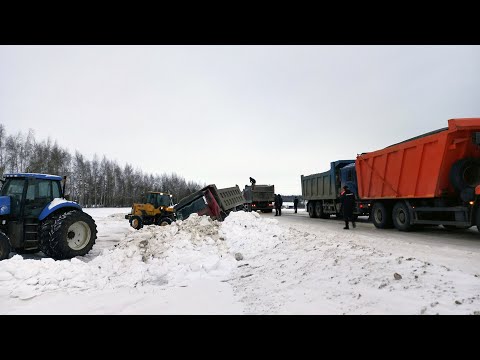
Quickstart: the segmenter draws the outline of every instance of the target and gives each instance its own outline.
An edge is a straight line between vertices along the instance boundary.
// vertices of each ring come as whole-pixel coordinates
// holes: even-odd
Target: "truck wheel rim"
[[[132,222],[132,226],[133,228],[137,228],[138,226],[138,219],[133,219]]]
[[[377,222],[377,223],[381,223],[383,219],[383,215],[381,210],[380,209],[375,212],[375,218]]]
[[[399,210],[397,214],[397,219],[400,224],[405,224],[406,220],[406,215],[404,211],[403,210]]]
[[[160,226],[164,226],[169,225],[168,221],[165,221],[165,220],[161,222],[160,225]]]
[[[91,235],[91,231],[89,227],[86,222],[81,221],[73,223],[68,229],[67,234],[67,243],[70,248],[74,250],[80,250],[87,246],[89,242]]]

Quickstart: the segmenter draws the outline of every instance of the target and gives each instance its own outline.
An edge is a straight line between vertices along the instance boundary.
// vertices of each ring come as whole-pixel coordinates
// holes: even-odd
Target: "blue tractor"
[[[29,173],[17,173],[13,174],[4,174],[3,185],[0,192],[0,260],[8,258],[10,252],[14,251],[20,254],[37,252],[42,251],[46,256],[59,260],[86,255],[92,248],[97,237],[97,230],[96,225],[92,217],[84,212],[79,204],[65,199],[65,187],[66,177],[63,178],[63,188],[62,183],[62,177],[53,175]]]

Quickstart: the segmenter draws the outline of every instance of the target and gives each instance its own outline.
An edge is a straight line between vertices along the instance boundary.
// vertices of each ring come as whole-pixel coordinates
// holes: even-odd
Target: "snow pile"
[[[203,277],[223,279],[236,264],[234,256],[229,253],[224,241],[219,234],[219,223],[208,218],[194,215],[183,221],[179,221],[169,226],[161,227],[152,225],[130,233],[112,250],[105,249],[101,254],[91,259],[87,256],[61,261],[45,258],[34,260],[16,255],[10,259],[0,262],[0,279],[1,293],[24,299],[32,298],[46,291],[64,290],[68,293],[91,290],[107,290],[125,287],[132,288],[144,285],[158,285],[181,286],[189,280]]]

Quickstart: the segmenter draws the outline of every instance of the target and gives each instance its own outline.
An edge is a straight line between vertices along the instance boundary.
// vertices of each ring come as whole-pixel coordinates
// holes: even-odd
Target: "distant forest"
[[[104,156],[100,159],[96,154],[91,161],[77,151],[73,155],[66,149],[59,147],[56,141],[52,143],[51,139],[40,141],[35,140],[34,131],[30,129],[27,136],[20,132],[15,135],[8,135],[4,125],[0,123],[0,174],[20,172],[43,173],[62,176],[67,175],[66,193],[70,195],[70,199],[78,202],[84,207],[129,207],[135,202],[141,202],[145,193],[149,191],[162,191],[172,193],[175,202],[205,186],[193,181],[188,181],[174,173],[170,174],[164,173],[159,175],[146,174],[129,164],[122,167],[115,161],[111,161]]]

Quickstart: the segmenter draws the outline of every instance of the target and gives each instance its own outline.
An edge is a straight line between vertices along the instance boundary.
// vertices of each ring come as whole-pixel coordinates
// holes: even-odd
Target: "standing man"
[[[343,214],[345,222],[345,227],[342,229],[349,229],[349,221],[353,222],[352,223],[353,228],[357,227],[356,226],[353,215],[353,212],[355,204],[355,195],[349,190],[348,186],[345,185],[343,188],[344,190],[340,197],[342,205],[343,210]]]
[[[281,210],[283,203],[283,199],[281,195],[279,194],[278,193],[279,202],[278,211],[280,217],[281,215]]]
[[[298,203],[299,202],[298,197],[295,196],[294,201],[294,207],[295,213],[297,213]]]
[[[279,196],[280,195],[276,194],[274,196],[274,202],[275,212],[275,216],[278,216],[279,210],[278,212],[279,206]]]

